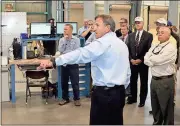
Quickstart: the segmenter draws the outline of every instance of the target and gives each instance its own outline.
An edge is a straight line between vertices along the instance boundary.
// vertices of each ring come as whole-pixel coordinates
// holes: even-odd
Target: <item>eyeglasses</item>
[[[152,51],[153,54],[158,55],[165,46],[169,44],[169,41],[167,44],[163,46],[159,46],[160,44],[157,45]]]

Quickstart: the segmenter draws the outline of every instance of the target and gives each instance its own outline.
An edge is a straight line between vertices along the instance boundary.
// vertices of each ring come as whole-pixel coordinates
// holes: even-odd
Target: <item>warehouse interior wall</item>
[[[104,5],[102,4],[96,4],[95,9],[95,15],[102,14],[104,14]]]
[[[95,2],[93,1],[84,1],[84,5],[83,3],[84,9],[84,19],[87,19],[94,20],[95,14]],[[90,10],[92,11],[89,11]]]
[[[46,12],[46,1],[42,2],[44,1],[40,1],[36,2],[37,1],[27,2],[29,1],[23,2],[20,1],[16,2],[10,2],[14,4],[15,10],[17,12],[33,12],[35,13],[27,14],[27,20],[29,23],[32,22],[46,22],[46,15],[44,14],[38,14],[38,12]],[[2,2],[2,11],[6,10],[5,9],[5,5],[9,2]]]
[[[109,13],[113,18],[115,21],[116,25],[116,29],[119,29],[119,22],[120,18],[123,18],[121,17],[128,19],[129,22],[129,14],[131,7],[130,5],[111,5],[110,8]],[[104,5],[100,4],[97,4],[96,7],[96,12],[95,10],[96,15],[100,14],[104,14]]]
[[[33,2],[35,3],[31,2],[26,3],[22,2],[18,2],[17,4],[16,2],[16,11],[21,12],[45,12],[46,10],[46,3],[44,2]],[[46,15],[27,15],[27,20],[30,22],[45,22],[46,20]]]
[[[168,16],[167,18],[168,14],[168,7],[163,6],[165,7],[161,6],[150,6],[149,19],[149,29],[155,29],[156,27],[157,26],[153,23],[159,18],[165,18],[167,21]]]
[[[69,10],[69,22],[78,22],[78,28],[82,27],[83,26],[84,14],[83,4],[79,3],[75,4],[77,3],[70,3]],[[66,9],[68,8],[66,8],[64,9],[66,10],[64,15],[66,15],[67,11]],[[65,22],[68,22],[66,19]],[[65,6],[66,7],[66,4]],[[65,20],[65,17],[64,18]]]
[[[148,28],[148,6],[147,5],[143,5],[141,8],[141,15],[140,15],[144,20],[144,30],[146,30],[147,32]]]
[[[147,1],[143,0],[141,12],[141,15],[144,19],[144,29],[147,30],[148,30],[148,24],[149,22],[149,27],[150,29],[155,28],[154,22],[157,18],[162,17],[166,18],[167,20],[168,14],[168,9],[169,1]],[[38,12],[46,12],[46,0],[42,1],[17,1],[15,2],[11,1],[15,6],[16,11],[19,12],[32,12],[31,14],[27,14],[27,20],[29,23],[32,22],[45,22],[46,20],[46,14],[38,14]],[[83,1],[70,1],[69,16],[69,21],[74,21],[78,22],[78,26],[79,28],[84,25],[83,24],[84,16],[83,17],[84,12],[83,5]],[[121,1],[109,1],[110,3],[114,5],[114,7],[110,11],[110,15],[115,19],[116,23],[116,27],[117,29],[119,27],[119,23],[117,23],[121,17],[124,17],[128,19],[129,21],[129,7],[124,7],[125,3],[117,3]],[[104,1],[95,1],[96,5],[95,10],[95,15],[102,14],[104,13]],[[2,10],[3,12],[6,3],[8,3],[9,2],[3,1],[2,4]],[[149,20],[148,19],[148,5],[150,5]],[[55,5],[53,6],[55,7],[51,8],[55,10],[51,13],[56,13],[57,9],[56,11]],[[180,1],[179,3],[179,15],[180,13]],[[122,6],[118,8],[117,6]],[[54,17],[55,19],[57,18],[55,17]],[[179,26],[180,24],[180,23],[178,24]]]
[[[115,21],[116,25],[116,29],[119,29],[119,22],[120,18],[126,18],[128,21],[129,23],[129,14],[131,7],[130,5],[112,5],[110,9],[109,13],[113,18]]]
[[[172,24],[178,28],[179,26],[179,12],[178,8],[179,10],[178,1],[170,1],[169,3],[168,16],[168,20],[172,22]]]

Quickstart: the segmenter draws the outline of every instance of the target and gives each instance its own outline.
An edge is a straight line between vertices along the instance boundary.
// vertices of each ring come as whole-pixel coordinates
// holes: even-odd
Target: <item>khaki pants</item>
[[[163,79],[159,80],[156,80],[152,78],[151,87],[151,98],[152,112],[154,119],[154,125],[173,125],[174,123],[174,106],[173,102],[174,96],[174,78],[172,77],[170,78]]]

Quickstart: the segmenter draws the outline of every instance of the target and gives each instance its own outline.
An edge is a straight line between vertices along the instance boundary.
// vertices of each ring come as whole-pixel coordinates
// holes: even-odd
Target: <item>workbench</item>
[[[41,60],[50,60],[48,59],[22,59],[20,60],[11,60],[9,61],[10,71],[11,87],[11,99],[12,103],[16,103],[15,84],[16,83],[15,80],[15,65],[29,64],[33,65],[31,64],[36,64],[36,65],[40,63]],[[80,83],[79,81],[80,86],[79,86],[80,88],[80,96],[86,96],[88,97],[90,93],[90,65],[89,63],[87,64],[79,64],[80,76],[79,74]],[[58,73],[57,77],[58,75],[58,99],[60,100],[62,97],[61,80],[61,66],[58,66],[57,69]],[[70,96],[74,95],[73,94],[72,91],[69,92]],[[82,87],[83,89],[82,91],[81,89]],[[69,87],[71,87],[70,85]]]
[[[17,65],[21,65],[26,64],[27,66],[27,64],[31,65],[35,64],[34,65],[40,64],[40,61],[45,60],[50,60],[48,59],[22,59],[20,60],[11,60],[9,61],[10,71],[11,88],[11,99],[12,103],[15,103],[16,101],[16,96],[15,91],[16,93],[15,88],[15,66]],[[61,77],[60,67],[57,67],[58,71],[58,97],[59,99],[62,98],[61,82],[60,75]],[[45,69],[48,70],[52,70],[50,69]]]
[[[22,58],[24,59],[18,60],[10,60],[9,63],[10,70],[11,88],[11,99],[12,103],[14,103],[16,102],[15,87],[15,82],[16,84],[15,77],[15,66],[19,64],[38,64],[41,60],[45,60],[43,59],[26,59],[26,56],[24,56],[24,52],[25,54],[23,47],[27,46],[27,43],[34,40],[51,41],[57,41],[61,38],[60,37],[50,38],[45,38],[40,37],[40,38],[22,39],[21,38],[22,54]],[[79,78],[80,96],[85,96],[89,97],[90,91],[90,63],[86,63],[88,64],[79,64]],[[58,78],[58,99],[61,99],[62,97],[61,80],[61,66],[59,66],[56,68],[58,72],[57,74]],[[81,47],[83,47],[85,42],[85,39],[83,38],[79,38],[80,40]],[[69,95],[71,96],[73,95],[72,90],[70,90]],[[71,84],[70,86],[69,84],[69,88],[72,88]],[[48,60],[47,58],[46,60]],[[69,83],[70,85],[70,82]]]

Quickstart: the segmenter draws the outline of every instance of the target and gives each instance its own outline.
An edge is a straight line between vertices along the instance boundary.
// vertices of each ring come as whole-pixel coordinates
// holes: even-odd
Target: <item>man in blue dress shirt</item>
[[[91,100],[90,121],[90,125],[123,125],[123,110],[125,103],[125,89],[128,85],[130,81],[130,77],[131,73],[130,71],[129,56],[128,49],[125,43],[118,38],[114,32],[115,28],[115,23],[111,16],[107,15],[99,15],[95,17],[96,23],[96,31],[95,31],[97,39],[88,45],[83,48],[79,48],[76,50],[62,55],[55,59],[41,61],[40,67],[43,68],[62,65],[67,64],[86,63],[91,62],[91,67],[93,83],[92,95]]]
[[[62,98],[63,98],[59,103],[59,105],[64,105],[68,103],[69,103],[69,86],[68,81],[69,83],[69,77],[72,85],[74,97],[74,102],[75,106],[80,106],[79,89],[79,65],[77,64],[71,64],[69,65],[61,66],[61,72],[62,92]],[[60,39],[59,44],[59,50],[61,54],[65,54],[74,50],[75,50],[80,47],[80,39],[72,35],[73,27],[71,24],[66,24],[64,27],[64,37]]]

